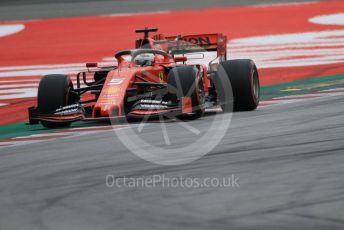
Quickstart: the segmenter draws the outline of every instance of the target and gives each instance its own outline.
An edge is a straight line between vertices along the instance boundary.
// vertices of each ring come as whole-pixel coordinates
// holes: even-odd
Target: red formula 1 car
[[[71,122],[81,120],[92,120],[124,117],[128,118],[188,116],[195,119],[201,117],[207,108],[219,106],[226,112],[231,111],[247,111],[256,109],[259,103],[260,91],[259,78],[257,68],[252,60],[227,60],[227,38],[222,34],[208,34],[166,37],[160,33],[150,37],[150,32],[158,32],[155,28],[136,29],[136,33],[144,33],[144,37],[137,40],[135,49],[121,51],[115,54],[117,65],[105,67],[98,67],[96,63],[86,63],[87,71],[78,73],[76,77],[76,87],[72,82],[70,76],[62,75],[47,75],[42,78],[39,85],[37,102],[38,106],[29,108],[29,118],[30,124],[36,124],[40,122],[43,126],[52,128],[68,126]],[[215,54],[213,59],[205,64],[204,59],[210,52]]]

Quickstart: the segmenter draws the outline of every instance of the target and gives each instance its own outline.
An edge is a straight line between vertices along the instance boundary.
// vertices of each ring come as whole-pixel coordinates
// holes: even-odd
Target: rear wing
[[[198,52],[202,52],[206,51],[209,52],[213,51],[217,52],[217,56],[223,58],[225,61],[227,58],[227,36],[220,33],[216,33],[212,34],[203,34],[193,35],[179,36],[170,36],[166,37],[160,33],[152,37],[154,38],[148,38],[140,39],[136,40],[136,48],[142,48],[142,47],[154,49],[161,49],[173,55],[176,54],[184,54]]]
[[[167,51],[173,54],[181,54],[197,52],[202,52],[206,51],[210,52],[212,51],[216,51],[218,56],[222,56],[226,58],[227,50],[227,37],[222,34],[201,34],[199,35],[175,36],[168,37],[164,38],[168,41],[168,49]]]

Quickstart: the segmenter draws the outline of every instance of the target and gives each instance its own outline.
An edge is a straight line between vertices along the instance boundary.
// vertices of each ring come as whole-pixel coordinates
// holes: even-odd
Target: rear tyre
[[[71,93],[71,91],[73,88],[72,82],[68,76],[62,75],[53,74],[51,75],[47,75],[42,78],[39,84],[38,93],[38,108],[41,113],[49,113],[61,107],[69,105],[75,102],[75,99]],[[68,127],[70,124],[70,122],[59,122],[41,121],[41,124],[45,127],[49,128],[53,128]]]
[[[236,60],[231,60],[221,63],[219,68],[223,67],[226,76],[220,76],[223,77],[228,77],[230,82],[233,93],[234,101],[233,107],[234,111],[251,111],[256,109],[259,103],[260,97],[260,89],[259,76],[257,68],[255,64],[252,60],[246,59],[240,59]],[[226,103],[221,105],[222,109],[227,112],[229,106]]]
[[[168,90],[170,94],[174,100],[179,100],[183,97],[190,97],[192,102],[192,111],[193,115],[188,116],[188,118],[193,119],[197,119],[204,115],[204,110],[203,105],[205,100],[203,80],[201,76],[199,76],[198,71],[195,67],[191,66],[179,66],[181,67],[176,67],[172,69],[169,73],[168,78]]]

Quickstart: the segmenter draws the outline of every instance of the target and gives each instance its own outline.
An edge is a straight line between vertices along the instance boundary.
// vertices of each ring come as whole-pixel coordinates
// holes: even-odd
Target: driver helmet
[[[135,57],[134,59],[134,63],[139,66],[147,66],[152,65],[152,64],[154,60],[154,56],[155,58],[154,54],[148,53],[143,53],[145,54],[140,54]]]

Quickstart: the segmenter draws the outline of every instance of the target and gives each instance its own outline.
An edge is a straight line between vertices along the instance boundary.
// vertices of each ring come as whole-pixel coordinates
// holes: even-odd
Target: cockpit
[[[156,63],[169,63],[174,62],[174,60],[172,56],[164,51],[160,50],[150,49],[134,49],[132,50],[127,50],[121,51],[115,54],[115,57],[118,61],[119,65],[129,65],[139,67],[147,66],[151,66]]]

